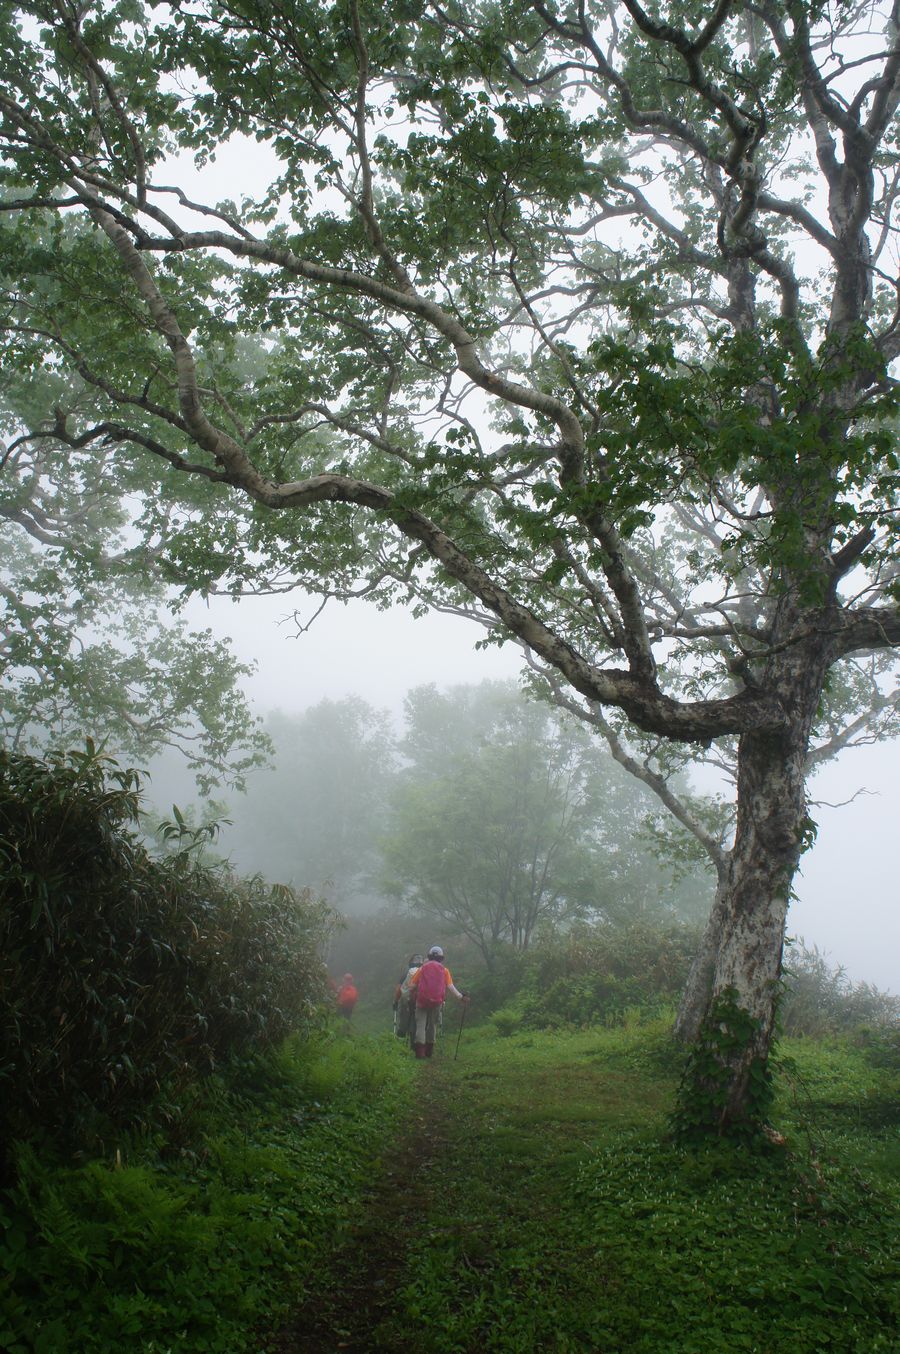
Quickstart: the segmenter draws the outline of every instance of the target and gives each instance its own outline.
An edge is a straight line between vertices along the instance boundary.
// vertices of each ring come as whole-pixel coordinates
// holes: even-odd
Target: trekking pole
[[[468,1002],[464,1000],[462,1008],[461,1018],[454,1056],[454,1061],[456,1060],[457,1056],[468,1003]]]

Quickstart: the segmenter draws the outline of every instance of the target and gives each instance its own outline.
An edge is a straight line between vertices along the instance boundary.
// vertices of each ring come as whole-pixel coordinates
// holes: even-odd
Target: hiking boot
[[[433,1057],[434,1043],[429,1043],[424,1045],[424,1057],[429,1058]]]
[[[416,1042],[414,1046],[415,1055],[417,1059],[423,1059],[426,1055],[426,1045]]]

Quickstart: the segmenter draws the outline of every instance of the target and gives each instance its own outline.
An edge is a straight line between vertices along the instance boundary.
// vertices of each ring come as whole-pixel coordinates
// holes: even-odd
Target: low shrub
[[[204,1082],[190,1137],[180,1150],[160,1152],[150,1140],[122,1138],[121,1151],[76,1167],[55,1162],[47,1151],[19,1148],[17,1184],[0,1196],[0,1348],[12,1354],[111,1354],[124,1349],[139,1354],[237,1354],[262,1348],[261,1332],[285,1318],[332,1245],[334,1234],[357,1215],[382,1142],[392,1137],[407,1106],[414,1065],[389,1044],[382,1048],[365,1039],[292,1038],[261,1057],[243,1060]]]
[[[116,1129],[132,1123],[165,1091],[177,1099],[179,1087],[233,1055],[274,1045],[292,1031],[314,1026],[325,994],[320,948],[331,919],[328,910],[310,896],[256,878],[238,880],[222,865],[202,865],[190,851],[178,851],[159,861],[150,857],[137,832],[141,785],[138,773],[120,768],[89,746],[85,752],[54,755],[44,761],[0,752],[0,869],[4,878],[0,916],[0,1128],[7,1138],[49,1134],[71,1144],[90,1142],[106,1123]]]
[[[900,997],[882,991],[867,983],[852,983],[842,966],[830,964],[824,954],[815,946],[808,946],[800,939],[786,946],[784,969],[784,991],[779,1012],[779,1025],[788,1036],[805,1035],[817,1037],[845,1032],[861,1027],[888,1029],[900,1025]]]
[[[857,1040],[871,1063],[876,1067],[900,1074],[900,1023],[873,1029],[864,1027],[857,1031]]]
[[[547,1029],[561,1026],[622,1022],[629,1011],[639,1008],[650,1018],[676,1003],[690,967],[697,941],[696,932],[685,926],[636,922],[626,926],[603,925],[577,928],[562,938],[544,942],[516,960],[520,984],[518,992],[490,1018],[497,1031],[507,1034],[518,1028]]]
[[[638,921],[625,926],[606,924],[576,927],[569,934],[543,940],[526,953],[500,953],[495,971],[476,982],[480,1010],[494,1008],[491,1020],[498,1033],[508,1034],[519,1028],[544,1029],[620,1021],[629,1008],[640,1007],[649,1017],[678,1004],[699,939],[694,927]],[[817,1037],[869,1029],[874,1056],[890,1059],[892,1034],[900,1025],[900,998],[865,983],[852,984],[842,967],[830,965],[821,952],[798,941],[786,949],[784,989],[779,1010],[779,1024],[784,1035]],[[480,1000],[482,986],[487,1001]]]

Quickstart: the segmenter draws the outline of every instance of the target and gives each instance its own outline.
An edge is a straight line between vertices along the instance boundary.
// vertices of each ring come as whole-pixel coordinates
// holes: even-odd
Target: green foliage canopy
[[[157,484],[137,495],[136,527],[148,541],[164,529],[168,567],[200,589],[293,585],[474,611],[498,639],[514,638],[589,721],[611,707],[653,737],[691,743],[738,738],[736,833],[717,899],[719,929],[711,994],[737,993],[756,1051],[735,1057],[734,1114],[771,1032],[789,887],[809,831],[805,785],[812,739],[832,670],[851,656],[890,651],[900,640],[896,563],[898,480],[894,362],[900,354],[896,228],[900,70],[896,7],[719,2],[711,10],[678,0],[655,12],[635,1],[504,0],[456,4],[234,0],[167,7],[29,0],[0,19],[0,272],[4,293],[3,360],[30,381],[41,409],[24,432],[26,444],[108,448],[155,463]],[[173,151],[207,165],[239,133],[274,155],[268,186],[219,203],[173,181]],[[43,384],[59,367],[81,378],[84,398],[55,410]],[[670,521],[691,537],[686,552],[659,548]],[[254,367],[241,346],[256,341],[268,357]]]
[[[39,390],[59,365],[80,375],[79,400],[34,412],[30,440],[144,449],[176,469],[162,498],[145,486],[139,523],[149,535],[166,515],[167,559],[197,585],[246,586],[279,573],[341,591],[363,577],[376,596],[396,585],[458,599],[458,584],[586,696],[622,707],[642,726],[696,739],[782,721],[773,693],[758,678],[772,618],[738,603],[780,581],[805,609],[823,606],[852,565],[869,563],[877,580],[895,531],[890,285],[871,264],[864,207],[879,211],[872,185],[830,230],[796,197],[778,197],[775,187],[814,182],[802,126],[852,139],[841,99],[825,99],[809,68],[817,32],[802,9],[787,21],[723,5],[692,39],[690,7],[658,23],[632,2],[611,34],[612,8],[574,14],[523,3],[433,12],[424,6],[180,6],[159,17],[137,4],[82,8],[44,0],[11,12],[5,24],[3,256],[8,280],[7,360]],[[194,206],[167,182],[166,154],[184,149],[204,163],[239,131],[279,156],[269,191],[256,200]],[[632,558],[658,505],[677,501],[693,523],[696,561],[712,590],[704,601],[664,569],[657,579]],[[842,614],[836,657],[889,639],[897,622],[881,583]],[[896,75],[891,62],[852,109],[868,118],[869,176],[892,154]],[[669,636],[704,664],[675,701],[652,647]],[[785,236],[801,228],[825,265],[807,300]],[[851,16],[836,11],[815,19],[855,52],[861,40]],[[834,168],[819,154],[835,204],[856,165]],[[248,369],[240,344],[261,338],[269,360]],[[657,206],[648,186],[658,178],[669,200]],[[832,303],[812,307],[831,276]],[[462,398],[475,388],[488,419]],[[810,88],[826,105],[812,115]],[[649,137],[637,159],[630,140]]]
[[[19,435],[34,412],[35,391],[16,369],[0,372],[0,428],[9,440],[0,483],[0,597],[3,601],[0,622],[0,728],[8,748],[36,751],[83,742],[85,737],[105,741],[110,750],[144,762],[168,746],[180,751],[204,795],[222,781],[240,784],[249,769],[263,760],[270,748],[241,691],[239,682],[251,672],[210,629],[191,629],[168,609],[174,601],[170,571],[160,564],[161,538],[141,541],[129,527],[129,503],[149,486],[140,466],[120,462],[108,448],[63,448],[51,441],[29,442]],[[83,382],[56,371],[43,382],[58,400],[80,402]]]

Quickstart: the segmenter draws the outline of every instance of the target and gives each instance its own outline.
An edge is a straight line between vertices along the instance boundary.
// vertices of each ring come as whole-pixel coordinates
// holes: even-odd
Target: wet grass
[[[626,1354],[719,1354],[738,1349],[767,1354],[871,1354],[899,1349],[896,1263],[900,1193],[890,1171],[897,1124],[858,1125],[851,1151],[842,1109],[878,1092],[886,1100],[885,1080],[848,1051],[827,1051],[818,1063],[813,1046],[799,1050],[805,1088],[801,1107],[793,1085],[784,1080],[780,1101],[790,1144],[758,1155],[723,1147],[684,1152],[666,1141],[667,1119],[679,1069],[664,1027],[501,1038],[473,1031],[456,1062],[448,1058],[419,1069],[416,1100],[422,1114],[404,1150],[405,1191],[373,1197],[363,1263],[358,1245],[339,1251],[294,1326],[293,1350],[402,1351],[412,1332],[442,1354]],[[352,1317],[337,1331],[315,1321],[338,1292],[351,1296]],[[388,1274],[390,1291],[372,1295],[371,1278]]]
[[[72,1167],[25,1153],[20,1185],[0,1202],[0,1346],[24,1354],[192,1354],[406,1354],[410,1346],[448,1354],[892,1354],[900,1350],[900,1159],[899,1070],[849,1043],[790,1043],[778,1058],[775,1120],[787,1143],[758,1153],[716,1145],[698,1152],[679,1149],[666,1137],[680,1063],[664,1023],[500,1037],[492,1028],[466,1029],[456,1061],[451,1037],[432,1062],[415,1064],[390,1035],[342,1029],[318,1046],[295,1044],[214,1094],[183,1145],[135,1142],[111,1160]]]

